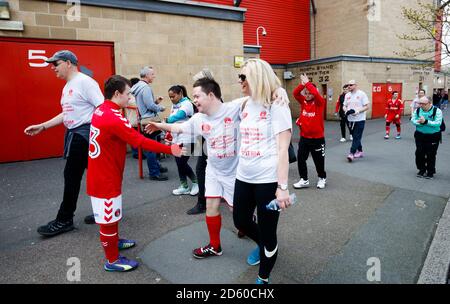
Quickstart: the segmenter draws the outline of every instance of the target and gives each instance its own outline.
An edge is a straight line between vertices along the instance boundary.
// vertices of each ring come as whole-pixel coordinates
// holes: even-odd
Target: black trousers
[[[203,207],[206,208],[205,187],[205,180],[207,161],[207,155],[203,152],[202,155],[198,157],[196,165],[196,173],[198,182],[199,190],[197,203]]]
[[[260,248],[260,261],[259,276],[264,279],[268,278],[276,262],[278,252],[277,247],[277,227],[280,212],[266,209],[266,205],[271,201],[276,198],[275,194],[277,189],[277,183],[259,184],[250,184],[236,179],[233,203],[233,218],[235,227],[258,244]],[[253,222],[253,215],[256,207],[257,211],[258,223]],[[269,256],[266,256],[266,251],[270,253]]]
[[[340,122],[341,136],[342,138],[346,138],[346,128],[350,129],[349,130],[350,135],[352,135],[352,131],[349,125],[347,118],[344,113],[339,113],[340,117]]]
[[[77,202],[80,190],[81,182],[85,169],[87,168],[89,143],[79,134],[74,134],[70,147],[69,153],[64,170],[64,187],[63,200],[57,215],[57,220],[62,221],[67,221],[73,219],[77,204]]]
[[[439,144],[441,138],[441,134],[440,132],[432,134],[426,134],[416,131],[414,135],[415,138],[416,148],[415,156],[417,169],[422,171],[426,171],[431,174],[436,174],[436,169],[435,167],[436,163],[436,157]]]
[[[319,178],[326,178],[325,165],[325,138],[316,139],[312,139],[301,137],[299,142],[298,149],[298,160],[297,162],[299,174],[302,179],[307,180],[308,178],[307,164],[306,161],[311,153],[316,169]]]

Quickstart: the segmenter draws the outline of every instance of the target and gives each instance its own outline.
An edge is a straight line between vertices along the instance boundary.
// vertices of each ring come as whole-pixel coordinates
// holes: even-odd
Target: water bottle
[[[268,210],[281,211],[282,209],[278,206],[277,199],[275,199],[270,202],[270,203],[266,205],[266,209]],[[289,197],[290,197],[291,205],[293,205],[297,202],[297,198],[295,193],[291,193]]]

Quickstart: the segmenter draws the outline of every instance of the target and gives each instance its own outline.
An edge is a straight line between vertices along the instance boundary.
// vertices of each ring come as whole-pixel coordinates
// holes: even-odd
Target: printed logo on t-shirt
[[[233,121],[230,117],[226,117],[224,120],[225,125],[230,125],[234,122]]]
[[[72,97],[73,95],[73,89],[70,89],[69,92],[69,97]]]
[[[246,119],[248,117],[248,113],[247,112],[243,112],[245,113],[242,113],[242,119]]]
[[[260,114],[260,119],[263,120],[267,119],[267,112],[266,111],[262,111]]]
[[[208,134],[210,133],[212,128],[211,125],[205,123],[205,124],[202,125],[202,131],[204,134]]]

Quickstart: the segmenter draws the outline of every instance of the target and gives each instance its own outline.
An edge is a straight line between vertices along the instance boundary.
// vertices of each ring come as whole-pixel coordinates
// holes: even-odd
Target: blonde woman
[[[270,274],[273,268],[277,257],[278,247],[276,234],[279,215],[279,211],[267,210],[266,205],[275,198],[282,209],[288,208],[290,204],[288,185],[288,150],[291,138],[292,126],[292,119],[289,107],[289,101],[285,90],[281,87],[281,83],[269,64],[265,60],[255,59],[249,59],[245,63],[239,78],[242,93],[250,98],[242,105],[240,127],[241,141],[234,196],[233,220],[236,227],[257,243],[258,247],[252,251],[247,260],[250,265],[260,264],[259,273],[256,284],[268,284]],[[255,208],[257,209],[258,224],[252,220]]]

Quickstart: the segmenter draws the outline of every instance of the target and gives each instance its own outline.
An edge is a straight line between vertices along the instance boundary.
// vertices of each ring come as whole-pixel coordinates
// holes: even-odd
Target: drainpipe
[[[316,53],[317,48],[316,43],[317,43],[316,34],[317,36],[316,25],[316,17],[317,11],[316,7],[315,2],[314,0],[311,0],[311,9],[313,20],[313,25],[311,30],[313,33],[314,51],[313,55],[313,59],[317,59],[317,51]]]

